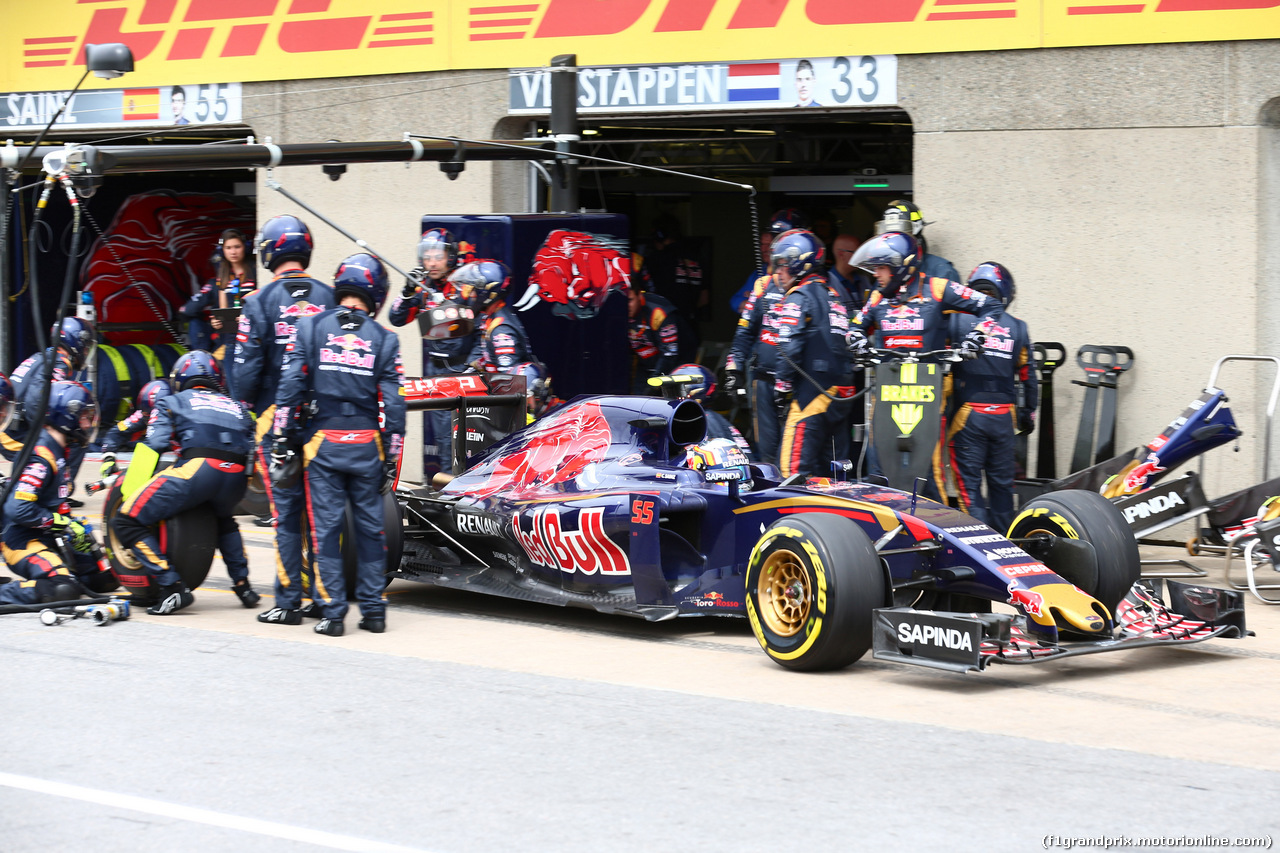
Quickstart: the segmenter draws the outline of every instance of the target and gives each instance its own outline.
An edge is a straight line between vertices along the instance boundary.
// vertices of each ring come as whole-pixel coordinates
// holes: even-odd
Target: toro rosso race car
[[[1240,593],[1178,583],[1140,580],[1137,544],[1116,508],[1096,492],[1072,491],[1044,495],[1024,508],[1007,536],[952,508],[879,485],[830,478],[782,479],[776,467],[736,458],[705,441],[706,417],[697,401],[638,397],[583,397],[473,454],[465,471],[430,488],[398,490],[404,524],[403,552],[394,576],[502,596],[662,620],[682,615],[745,615],[765,652],[781,666],[798,670],[829,670],[848,666],[873,648],[875,657],[959,671],[1145,646],[1186,644],[1246,634]],[[475,409],[498,397],[476,397],[465,404]],[[991,603],[1011,605],[1012,612],[992,613]]]

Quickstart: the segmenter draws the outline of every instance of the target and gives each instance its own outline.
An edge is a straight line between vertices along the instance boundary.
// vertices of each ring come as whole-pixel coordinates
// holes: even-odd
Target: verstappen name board
[[[686,111],[693,107],[704,110],[727,110],[894,105],[897,99],[897,56],[865,55],[761,62],[693,63],[662,65],[588,67],[578,71],[578,106],[581,113],[608,113]],[[544,114],[550,111],[550,70],[522,69],[510,71],[510,114]]]
[[[0,43],[0,91],[54,91],[67,89],[80,74],[84,44],[123,41],[132,48],[138,64],[129,81],[136,86],[159,86],[220,79],[251,81],[405,73],[446,69],[503,69],[541,66],[556,54],[576,53],[582,65],[625,64],[652,65],[776,58],[801,44],[817,55],[846,55],[850,45],[875,45],[879,53],[892,54],[1265,38],[1280,37],[1280,0],[1155,0],[1127,3],[1116,0],[987,0],[978,4],[951,0],[505,0],[65,0],[8,3]]]

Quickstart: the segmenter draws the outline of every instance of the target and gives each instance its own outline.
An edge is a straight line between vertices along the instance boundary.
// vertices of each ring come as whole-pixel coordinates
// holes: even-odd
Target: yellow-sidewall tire
[[[869,537],[852,521],[833,514],[814,512],[782,518],[766,530],[753,550],[746,574],[747,610],[752,629],[765,652],[779,665],[798,671],[818,671],[842,669],[861,658],[871,646],[874,608],[887,606],[887,578]]]

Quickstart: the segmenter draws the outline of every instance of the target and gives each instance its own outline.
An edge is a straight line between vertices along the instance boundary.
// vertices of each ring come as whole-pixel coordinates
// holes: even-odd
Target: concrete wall
[[[1117,448],[1126,449],[1150,440],[1201,390],[1217,357],[1230,353],[1279,354],[1280,301],[1272,291],[1280,226],[1274,192],[1280,185],[1280,156],[1276,129],[1260,126],[1264,106],[1280,91],[1280,59],[1273,41],[1000,52],[901,57],[899,91],[915,125],[915,195],[927,218],[931,250],[950,258],[964,274],[985,259],[1009,265],[1019,285],[1015,314],[1028,321],[1035,339],[1064,342],[1071,354],[1082,344],[1124,344],[1136,351],[1136,366],[1121,379]],[[1215,496],[1259,481],[1263,441],[1260,418],[1272,371],[1230,365],[1220,380],[1246,433],[1240,454],[1218,449],[1208,456],[1205,491]],[[1065,472],[1077,428],[1082,389],[1067,383],[1083,374],[1072,362],[1056,373],[1059,472]]]

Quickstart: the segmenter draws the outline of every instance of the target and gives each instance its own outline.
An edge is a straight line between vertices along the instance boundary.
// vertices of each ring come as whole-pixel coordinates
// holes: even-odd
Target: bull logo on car
[[[1160,460],[1157,455],[1152,455],[1148,459],[1131,470],[1124,476],[1124,487],[1126,493],[1133,493],[1139,491],[1145,487],[1149,479],[1155,474],[1166,470],[1159,464]]]
[[[497,461],[481,466],[480,472],[488,471],[488,480],[480,485],[467,488],[467,494],[476,497],[486,497],[502,492],[507,496],[517,498],[541,493],[549,488],[572,481],[591,464],[603,459],[613,439],[608,424],[597,403],[586,402],[565,409],[536,423],[525,432],[523,446],[504,454]]]
[[[1043,605],[1043,596],[1039,593],[1010,583],[1008,587],[1009,596],[1008,603],[1015,606],[1019,606],[1029,615],[1038,617],[1042,615]]]
[[[541,301],[551,303],[553,314],[571,319],[588,319],[597,315],[611,291],[626,289],[631,271],[631,260],[623,242],[607,236],[575,231],[555,230],[550,233],[535,255],[527,289],[515,306],[517,310],[524,311]]]

